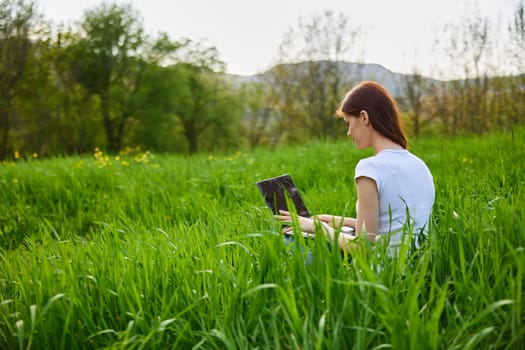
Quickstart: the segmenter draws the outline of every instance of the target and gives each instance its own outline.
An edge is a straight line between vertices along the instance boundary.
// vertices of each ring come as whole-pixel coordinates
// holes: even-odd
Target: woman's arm
[[[357,236],[363,232],[366,232],[373,243],[375,240],[375,233],[377,233],[379,228],[379,204],[378,191],[376,183],[373,179],[366,177],[358,177],[356,181],[358,201],[357,208],[357,217],[355,229]]]
[[[338,245],[340,249],[350,253],[359,247],[352,241],[366,232],[367,237],[371,242],[375,242],[376,232],[378,232],[379,208],[378,191],[375,181],[370,178],[364,177],[359,177],[356,182],[358,198],[357,215],[357,219],[346,218],[350,221],[344,221],[345,218],[324,214],[313,218],[298,217],[298,222],[302,230],[306,232],[315,233],[315,218],[317,218],[322,226],[324,234],[332,240],[335,240],[335,229],[330,225],[334,224],[339,227],[341,218],[343,223],[354,224],[356,234],[355,236],[339,234],[338,239]],[[291,214],[286,211],[280,211],[280,215],[275,215],[275,218],[284,222],[291,223],[292,219]]]
[[[373,179],[366,177],[358,177],[356,181],[358,199],[357,210],[357,219],[348,218],[348,223],[352,223],[356,233],[355,236],[343,235],[338,235],[338,245],[340,249],[350,254],[359,249],[359,246],[353,241],[366,233],[367,239],[372,242],[375,242],[377,231],[378,233],[379,209],[379,205],[378,192],[376,183]],[[319,219],[324,222],[323,229],[326,235],[333,240],[335,237],[335,230],[326,223],[326,221]],[[327,215],[322,219],[330,219],[335,223],[339,224],[341,217],[334,217]]]

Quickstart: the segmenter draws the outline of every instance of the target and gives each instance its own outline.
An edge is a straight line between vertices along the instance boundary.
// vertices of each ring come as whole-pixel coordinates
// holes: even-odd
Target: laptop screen
[[[285,210],[289,211],[287,205],[287,195],[295,206],[298,215],[306,217],[311,217],[298,191],[289,174],[285,174],[280,176],[259,181],[256,184],[264,198],[267,206],[271,209],[274,214],[278,214],[278,210]]]

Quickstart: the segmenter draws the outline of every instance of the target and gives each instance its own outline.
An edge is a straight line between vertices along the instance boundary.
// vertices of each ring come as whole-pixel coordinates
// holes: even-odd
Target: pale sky
[[[163,0],[136,0],[126,1],[116,0],[111,2],[130,3],[142,14],[145,30],[153,36],[160,31],[167,32],[172,39],[189,38],[217,48],[221,58],[227,65],[227,73],[249,75],[260,73],[271,67],[277,57],[279,45],[289,27],[297,28],[299,18],[321,13],[325,10],[346,14],[351,24],[360,25],[364,32],[360,46],[362,50],[361,61],[365,63],[377,63],[395,72],[408,73],[414,65],[430,77],[441,59],[432,49],[432,44],[439,34],[441,24],[460,18],[477,4],[481,14],[488,16],[494,26],[504,31],[520,0],[319,0]],[[36,0],[46,19],[66,23],[81,19],[84,11],[104,2],[101,0]],[[348,61],[355,61],[355,57],[348,57]]]

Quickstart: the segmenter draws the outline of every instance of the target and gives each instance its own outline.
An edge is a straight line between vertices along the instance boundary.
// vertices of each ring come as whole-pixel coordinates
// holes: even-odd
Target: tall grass
[[[419,251],[385,259],[384,246],[363,246],[363,253],[346,260],[321,237],[309,242],[299,239],[287,248],[254,184],[260,179],[290,172],[312,212],[355,216],[354,166],[359,158],[370,154],[355,150],[351,142],[341,143],[320,142],[298,147],[226,155],[183,157],[134,152],[110,158],[99,151],[92,157],[26,161],[0,166],[0,349],[86,349],[247,348],[360,349],[389,348],[405,349],[478,348],[523,349],[525,332],[523,302],[525,254],[525,202],[524,189],[525,130],[520,130],[512,136],[499,134],[476,138],[414,140],[412,150],[426,161],[434,175],[437,195],[430,238]]]

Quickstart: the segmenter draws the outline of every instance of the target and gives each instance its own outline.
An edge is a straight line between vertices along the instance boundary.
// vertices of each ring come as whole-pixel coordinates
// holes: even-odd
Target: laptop
[[[256,184],[266,203],[267,207],[271,210],[273,214],[278,214],[280,210],[284,210],[289,211],[287,203],[293,204],[299,216],[307,217],[311,216],[304,203],[297,188],[289,174],[285,174],[279,176],[258,181]],[[316,236],[311,233],[302,232],[302,235],[307,238],[313,238]],[[353,228],[343,226],[343,229],[349,234],[353,234]],[[292,234],[291,230],[289,234]]]
[[[290,202],[294,205],[298,215],[305,217],[310,217],[310,214],[305,205],[289,173],[279,176],[258,181],[256,184],[266,203],[267,207],[271,210],[273,214],[279,214],[279,210],[284,210],[289,211],[287,203]],[[304,232],[302,232],[303,237],[308,238],[314,238],[315,234]],[[293,231],[284,231],[286,235],[292,235]],[[285,226],[282,227],[286,230]]]
[[[287,196],[294,205],[298,215],[306,217],[311,217],[290,175],[289,174],[285,174],[279,176],[259,181],[256,184],[260,192],[264,197],[266,204],[273,214],[278,214],[280,209],[288,211],[287,200]]]

